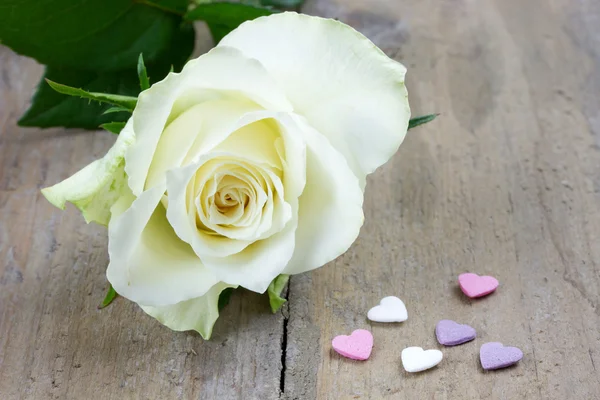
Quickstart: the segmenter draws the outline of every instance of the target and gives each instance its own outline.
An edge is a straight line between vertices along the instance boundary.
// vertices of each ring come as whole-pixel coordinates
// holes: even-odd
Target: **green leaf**
[[[107,307],[118,295],[110,283],[109,287],[106,295],[100,306],[97,307],[100,309]]]
[[[101,124],[117,121],[125,121],[130,117],[125,112],[111,115],[102,115],[106,112],[117,112],[115,107],[83,99],[66,96],[55,91],[42,79],[28,111],[19,121],[19,125],[24,126],[50,127],[61,126],[72,128],[97,129]],[[127,70],[116,72],[99,72],[78,70],[51,66],[46,68],[45,78],[73,87],[83,88],[87,91],[94,92],[113,93],[129,96],[136,96],[141,91],[135,66],[132,64]],[[179,32],[173,39],[173,44],[163,54],[161,63],[147,64],[148,73],[157,80],[164,78],[173,64],[177,71],[181,70],[193,50],[195,34],[190,23],[182,26]]]
[[[409,130],[423,124],[433,121],[440,114],[428,114],[430,115],[426,115],[417,117],[410,119],[408,126]]]
[[[195,33],[193,25],[188,23],[183,23],[183,19],[179,19],[180,23],[179,29],[172,37],[168,47],[159,56],[159,61],[149,62],[147,56],[143,56],[148,69],[148,73],[150,77],[154,77],[155,82],[161,80],[166,76],[168,72],[179,72],[188,60],[194,49],[195,37]],[[170,71],[171,67],[174,69]]]
[[[149,88],[150,86],[149,78],[148,78],[146,66],[145,66],[142,53],[141,52],[138,59],[137,70],[138,76],[139,78],[141,91],[143,91]]]
[[[292,8],[297,9],[301,7],[305,0],[260,0],[261,4],[264,6],[271,6],[279,8],[290,9]]]
[[[290,275],[281,274],[272,281],[267,290],[267,291],[272,312],[276,313],[287,300],[281,297],[281,293],[285,287],[288,282]]]
[[[147,64],[153,63],[161,60],[161,55],[172,46],[172,38],[177,35],[182,21],[181,17],[140,1],[110,0],[83,1],[79,0],[1,0],[0,5],[0,41],[18,53],[34,58],[43,64],[59,67],[99,71],[115,71],[133,67],[140,53],[144,53]],[[159,4],[166,3],[183,4],[183,0],[160,0],[155,2]]]
[[[63,94],[87,99],[122,107],[131,111],[134,109],[138,99],[135,97],[111,94],[103,93],[89,92],[80,88],[76,88],[55,82],[46,78],[46,82],[56,91]]]
[[[152,7],[168,12],[180,15],[183,15],[187,11],[189,0],[137,0],[138,2],[146,5]]]
[[[200,4],[184,16],[187,21],[200,20],[206,22],[210,30],[216,44],[230,32],[246,21],[255,19],[259,17],[271,15],[275,12],[269,9],[240,3],[217,2]]]
[[[111,107],[102,113],[104,115],[112,113],[125,112],[131,113],[131,111],[125,108],[121,107]]]
[[[100,128],[104,129],[110,132],[115,134],[119,134],[126,124],[126,122],[111,122],[100,125]]]
[[[234,288],[229,287],[225,289],[220,293],[218,301],[218,308],[219,312],[228,305],[232,294],[233,294]]]

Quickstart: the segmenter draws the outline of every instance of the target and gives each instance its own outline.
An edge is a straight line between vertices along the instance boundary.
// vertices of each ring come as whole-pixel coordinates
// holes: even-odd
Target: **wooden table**
[[[413,114],[441,112],[439,120],[411,132],[395,158],[369,178],[365,207],[366,223],[352,249],[326,267],[291,279],[288,303],[279,314],[271,315],[265,298],[249,292],[236,293],[217,324],[212,341],[204,342],[197,334],[172,332],[147,316],[134,304],[120,298],[104,311],[96,308],[106,291],[107,242],[105,228],[86,224],[73,207],[62,213],[47,203],[38,190],[61,180],[104,153],[115,139],[109,133],[56,129],[42,130],[18,128],[15,121],[25,110],[42,70],[35,62],[0,48],[0,399],[11,399],[462,399],[599,399],[600,391],[600,2],[595,0],[307,0],[306,13],[338,18],[363,32],[409,69],[408,84]],[[446,317],[474,325],[479,333],[476,341],[459,347],[443,349],[445,358],[437,368],[421,374],[407,374],[400,365],[400,351],[410,345],[440,349],[433,334],[436,322]],[[340,357],[331,350],[331,337],[359,328],[372,330],[376,346],[369,362],[355,362]],[[478,347],[488,340],[519,346],[526,356],[515,368],[484,373],[478,362]],[[455,277],[465,270],[494,275],[502,282],[497,294],[472,302],[458,291]],[[399,295],[409,308],[409,321],[399,325],[369,324],[364,315],[382,296]]]

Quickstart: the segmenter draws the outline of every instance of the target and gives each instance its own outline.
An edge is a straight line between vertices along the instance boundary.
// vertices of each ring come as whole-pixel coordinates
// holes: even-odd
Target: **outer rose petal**
[[[294,112],[306,117],[312,126],[325,135],[337,150],[345,156],[350,166],[363,185],[365,176],[389,160],[397,150],[406,133],[410,114],[406,89],[404,85],[405,67],[387,56],[364,36],[350,27],[338,21],[287,12],[245,22],[221,41],[218,46],[236,47],[248,56],[256,59],[267,69],[283,90],[294,107]]]
[[[196,330],[206,340],[210,339],[214,324],[219,316],[218,303],[220,293],[225,289],[233,286],[221,282],[214,285],[205,295],[175,304],[161,307],[141,306],[144,311],[171,329],[177,331]]]
[[[151,306],[161,306],[170,305],[204,295],[218,281],[213,273],[202,264],[189,245],[178,238],[167,220],[165,208],[159,202],[165,191],[164,187],[157,186],[144,192],[128,206],[128,199],[124,196],[113,208],[115,214],[125,209],[123,213],[111,219],[109,226],[109,249],[110,261],[107,271],[107,277],[116,291],[125,297],[140,304]]]
[[[334,259],[348,250],[357,237],[364,220],[362,207],[363,201],[363,194],[358,180],[348,166],[343,156],[329,143],[325,137],[305,123],[304,129],[299,130],[303,133],[307,146],[307,164],[306,183],[303,194],[299,198],[299,216],[296,234],[296,247],[293,257],[282,274],[297,274],[317,268]],[[301,118],[296,117],[298,124],[302,124]]]
[[[266,108],[279,111],[291,111],[291,105],[264,68],[260,63],[242,54],[238,49],[219,47],[187,63],[180,74],[171,73],[164,79],[141,93],[132,117],[137,139],[135,144],[126,154],[126,171],[129,178],[129,185],[135,195],[139,195],[145,186],[147,174],[155,154],[157,145],[168,120],[193,105],[227,94],[240,93],[246,98]],[[182,97],[185,104],[175,103]]]
[[[93,162],[69,178],[51,187],[42,189],[43,195],[55,206],[61,209],[65,208],[65,202],[70,202],[80,209],[87,223],[93,221],[106,226],[110,219],[110,209],[117,199],[122,196],[127,188],[126,177],[124,171],[124,154],[135,140],[132,125],[132,120],[130,119],[113,146],[103,158]]]

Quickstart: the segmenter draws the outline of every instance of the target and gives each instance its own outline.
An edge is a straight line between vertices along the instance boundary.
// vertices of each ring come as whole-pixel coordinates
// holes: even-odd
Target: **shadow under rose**
[[[218,341],[225,340],[230,336],[236,333],[263,329],[266,324],[274,324],[278,321],[277,325],[280,326],[282,317],[280,312],[273,314],[270,309],[268,297],[266,294],[260,294],[241,288],[237,288],[232,294],[229,303],[221,310],[219,318],[214,326],[212,340]],[[200,335],[193,331],[188,334],[200,337]]]

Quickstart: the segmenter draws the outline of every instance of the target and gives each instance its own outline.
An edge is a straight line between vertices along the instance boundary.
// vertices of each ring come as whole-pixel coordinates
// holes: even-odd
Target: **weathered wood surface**
[[[102,312],[95,309],[105,291],[106,240],[103,228],[85,225],[73,208],[64,213],[54,209],[39,195],[39,188],[63,179],[105,151],[114,139],[106,133],[18,129],[15,121],[24,110],[42,69],[33,62],[0,48],[0,399],[129,399],[318,399],[594,399],[600,396],[600,4],[596,0],[308,0],[305,12],[339,19],[356,27],[409,68],[408,83],[413,113],[442,112],[438,121],[410,133],[394,160],[370,177],[365,207],[366,222],[358,240],[348,253],[319,271],[291,278],[289,307],[272,316],[263,298],[245,292],[235,296],[216,327],[214,339],[204,343],[198,335],[170,332],[123,298]],[[445,358],[437,368],[421,374],[405,374],[400,363],[400,351],[409,344],[439,349],[432,330],[442,317],[473,324],[479,335],[475,342],[443,350]],[[331,351],[331,337],[359,328],[371,329],[376,339],[372,358],[366,362],[349,362]],[[479,365],[478,348],[484,341],[499,341],[521,347],[526,355],[517,367],[486,374]],[[467,270],[496,275],[502,283],[497,293],[479,301],[469,301],[456,289],[456,275]],[[368,323],[364,313],[384,295],[398,294],[407,304],[410,320],[398,326]]]
[[[66,213],[55,209],[39,194],[39,189],[64,179],[94,159],[102,156],[114,141],[114,135],[61,129],[39,130],[18,128],[15,121],[23,112],[42,71],[34,61],[19,57],[5,48],[0,48],[0,270],[0,399],[104,399],[241,399],[246,398],[279,399],[283,324],[283,314],[271,315],[267,299],[248,292],[235,295],[216,326],[212,341],[204,342],[198,334],[173,332],[146,315],[134,304],[120,298],[104,310],[96,309],[107,289],[105,270],[108,262],[106,230],[98,225],[86,225],[73,206]]]

